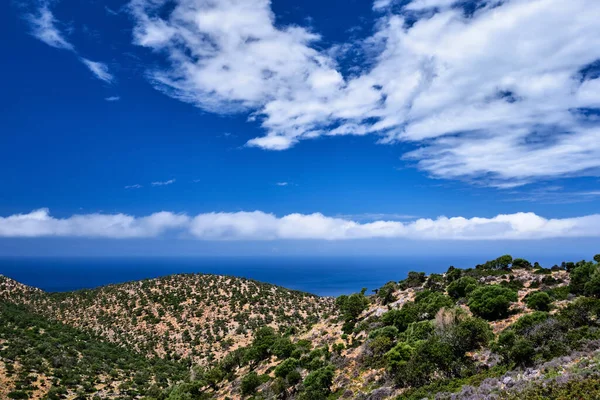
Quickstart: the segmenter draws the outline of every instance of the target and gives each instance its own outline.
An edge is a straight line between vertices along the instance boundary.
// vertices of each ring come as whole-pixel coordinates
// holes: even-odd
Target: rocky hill
[[[244,279],[206,275],[181,275],[69,293],[49,294],[0,277],[0,300],[3,304],[0,337],[0,381],[6,388],[4,394],[13,398],[60,398],[133,398],[159,399],[352,399],[477,399],[600,398],[600,255],[591,262],[564,263],[547,269],[506,255],[467,270],[451,267],[443,274],[410,273],[400,282],[392,281],[372,293],[361,292],[335,299],[322,298]],[[55,349],[58,342],[78,366],[67,373],[55,354],[40,349]],[[89,349],[107,348],[106,354],[122,351],[126,361],[105,356]],[[92,366],[90,355],[96,355],[99,365]],[[71,335],[82,339],[68,343]],[[25,335],[30,342],[17,340]]]

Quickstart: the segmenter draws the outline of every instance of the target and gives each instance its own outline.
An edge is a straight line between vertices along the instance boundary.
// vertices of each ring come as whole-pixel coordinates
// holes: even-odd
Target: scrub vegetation
[[[530,399],[599,398],[600,386],[600,255],[592,261],[567,262],[548,268],[506,255],[468,269],[449,268],[443,275],[412,272],[403,280],[390,282],[368,294],[367,289],[332,300],[243,279],[206,275],[181,275],[69,293],[49,294],[0,277],[0,388],[1,398],[104,398],[169,400],[206,399],[423,399]]]

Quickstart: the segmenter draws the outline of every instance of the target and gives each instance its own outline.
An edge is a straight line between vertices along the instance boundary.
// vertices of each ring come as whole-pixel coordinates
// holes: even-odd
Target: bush
[[[298,368],[299,364],[299,360],[298,360],[294,358],[288,358],[277,366],[274,371],[274,373],[276,377],[287,378],[290,373]]]
[[[448,285],[447,290],[449,296],[455,299],[466,297],[469,292],[473,290],[477,287],[477,280],[471,277],[466,276],[458,279],[454,281]]]
[[[471,311],[478,316],[488,320],[496,320],[508,316],[511,302],[517,301],[517,293],[507,288],[497,285],[490,285],[475,289],[469,296],[468,305]]]
[[[355,321],[362,312],[367,308],[369,303],[368,299],[364,295],[364,291],[362,292],[353,294],[349,296],[344,295],[340,296],[336,299],[336,304],[340,310],[344,317],[345,321]]]
[[[331,392],[330,388],[332,384],[335,370],[333,366],[329,365],[312,372],[305,378],[303,383],[304,389],[301,398],[308,400],[315,400],[326,399]]]
[[[414,304],[416,305],[418,318],[419,320],[432,319],[442,307],[451,307],[454,305],[454,301],[443,293],[426,290],[419,293],[415,296]]]
[[[431,274],[426,281],[424,285],[424,288],[434,291],[443,291],[445,287],[445,281],[443,276],[439,274]]]
[[[397,288],[398,286],[394,281],[390,281],[384,285],[378,290],[377,295],[382,301],[382,304],[385,305],[391,303],[395,301],[394,292]]]
[[[588,263],[583,263],[578,266],[574,268],[570,271],[570,277],[571,281],[569,286],[572,293],[577,294],[583,294],[584,292],[586,283],[590,282],[592,276],[596,273],[598,268],[596,264],[590,262]]]
[[[415,287],[419,287],[426,281],[426,277],[424,272],[420,272],[410,271],[408,274],[407,278],[399,283],[400,289],[406,289]]]
[[[539,292],[539,291],[531,294],[527,296],[526,301],[527,306],[532,309],[538,311],[549,311],[553,300],[548,293],[544,292]]]
[[[256,390],[262,383],[260,378],[256,372],[252,371],[242,378],[241,385],[241,391],[243,395],[247,395],[254,394]]]
[[[294,344],[286,337],[276,339],[271,348],[271,353],[279,359],[285,359],[291,356],[295,348]]]
[[[587,296],[596,297],[596,298],[600,297],[600,270],[599,272],[597,268],[596,271],[593,273],[588,282],[585,283],[584,288],[584,294]]]

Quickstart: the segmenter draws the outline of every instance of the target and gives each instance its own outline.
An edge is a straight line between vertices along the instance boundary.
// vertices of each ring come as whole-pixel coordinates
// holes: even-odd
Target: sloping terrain
[[[183,379],[188,375],[188,367],[184,363],[164,360],[159,358],[150,359],[140,354],[133,352],[77,329],[32,313],[22,306],[0,302],[0,399],[28,399],[91,398],[95,395],[99,398],[120,398],[124,396],[132,397],[160,392],[170,385]]]
[[[0,277],[0,298],[9,298],[14,302],[27,305],[31,310],[53,319],[94,333],[101,337],[144,354],[172,359],[191,359],[194,364],[205,364],[222,357],[230,351],[248,343],[256,329],[263,326],[270,326],[278,330],[303,330],[334,311],[333,299],[320,297],[242,278],[212,275],[188,274],[107,286],[96,289],[62,293],[45,293],[36,289],[27,287],[7,278]]]
[[[600,391],[600,255],[592,262],[563,263],[549,269],[507,255],[466,270],[450,267],[444,275],[410,272],[405,280],[388,283],[369,296],[365,291],[331,300],[244,279],[206,275],[181,275],[70,293],[48,294],[0,277],[0,299],[20,305],[3,305],[12,322],[1,325],[0,380],[13,394],[24,392],[37,398],[47,392],[24,388],[28,384],[46,388],[51,384],[55,391],[67,389],[72,398],[140,398],[160,400],[215,399],[297,399],[301,400],[350,399],[597,399]],[[83,363],[75,381],[60,367],[40,369],[39,365],[53,365],[51,356],[35,354],[48,345],[32,347],[17,340],[21,334],[45,343],[55,341],[57,325],[64,334],[59,335],[69,358]],[[102,345],[122,349],[128,361],[97,355],[101,366],[93,380],[86,343],[95,349]],[[27,314],[25,326],[14,315]],[[81,338],[67,344],[69,336]],[[31,363],[32,358],[46,361]]]

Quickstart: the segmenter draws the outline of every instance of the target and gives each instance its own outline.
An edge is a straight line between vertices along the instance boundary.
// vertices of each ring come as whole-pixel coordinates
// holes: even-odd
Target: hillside
[[[195,364],[206,364],[249,342],[255,330],[263,326],[270,326],[278,330],[304,330],[313,323],[334,312],[333,299],[321,297],[247,279],[215,275],[187,274],[107,286],[96,289],[62,293],[45,293],[37,289],[24,286],[7,278],[0,277],[0,298],[8,298],[14,302],[26,305],[36,312],[50,318],[91,332],[110,341],[147,355],[170,359],[190,359]]]
[[[0,382],[8,382],[13,390],[29,379],[24,372],[8,374],[6,364],[17,372],[31,357],[51,359],[24,350],[32,346],[15,340],[29,332],[42,332],[42,336],[33,335],[36,350],[72,336],[83,338],[65,346],[69,351],[82,343],[120,349],[133,361],[125,362],[98,355],[101,372],[93,383],[85,361],[77,374],[79,381],[65,380],[64,372],[28,364],[29,373],[41,382],[52,382],[56,388],[68,387],[69,398],[98,398],[195,399],[372,399],[540,399],[598,399],[600,392],[600,255],[592,262],[563,263],[548,269],[507,255],[466,270],[451,267],[443,274],[410,273],[403,281],[391,281],[371,294],[365,291],[331,300],[244,279],[206,275],[181,275],[69,293],[49,294],[0,277],[0,299],[5,299],[4,313],[26,315],[7,324],[2,320]],[[77,349],[79,360],[89,360],[84,349]],[[38,398],[48,392],[40,389]]]

